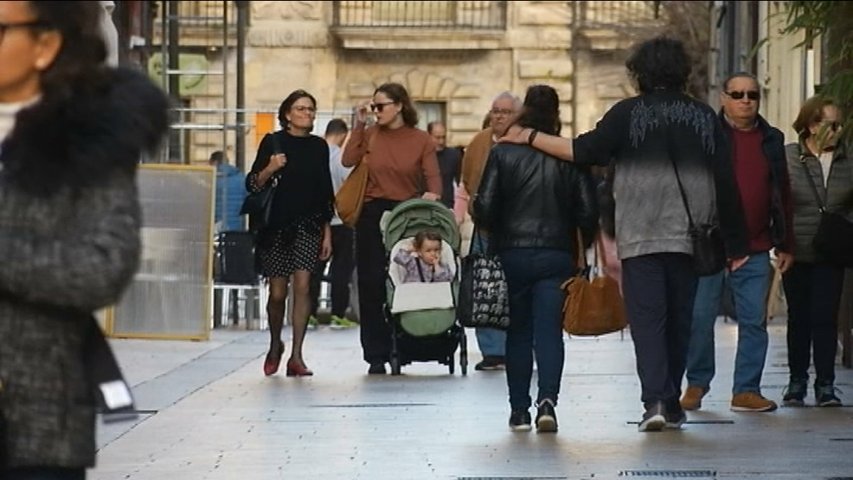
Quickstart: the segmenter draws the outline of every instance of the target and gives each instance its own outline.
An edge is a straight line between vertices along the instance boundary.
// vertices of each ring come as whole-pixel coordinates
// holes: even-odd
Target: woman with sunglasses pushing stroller
[[[364,359],[370,366],[368,374],[385,374],[391,351],[391,331],[384,314],[386,255],[380,224],[381,216],[403,201],[419,197],[436,201],[442,193],[441,182],[434,143],[427,133],[417,128],[418,116],[406,89],[398,83],[386,83],[375,89],[372,99],[356,106],[356,121],[349,140],[342,156],[342,165],[349,167],[366,160],[369,172],[363,208],[356,225],[356,242],[361,340]],[[375,124],[367,128],[368,107],[375,115]]]

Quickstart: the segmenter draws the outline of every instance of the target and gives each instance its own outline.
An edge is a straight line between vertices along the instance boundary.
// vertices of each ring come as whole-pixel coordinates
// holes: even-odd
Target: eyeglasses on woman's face
[[[821,126],[835,132],[839,131],[843,127],[842,123],[838,121],[834,121],[822,120],[823,121],[819,122]]]
[[[385,106],[392,105],[397,102],[390,101],[388,102],[379,102],[373,103],[370,105],[371,111],[376,112],[380,112],[380,113],[384,110]]]
[[[293,110],[297,112],[304,113],[306,112],[312,114],[316,113],[316,108],[312,106],[300,105],[294,105]]]

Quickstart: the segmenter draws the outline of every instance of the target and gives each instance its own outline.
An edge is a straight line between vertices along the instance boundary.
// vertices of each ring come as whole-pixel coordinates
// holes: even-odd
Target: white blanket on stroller
[[[454,302],[450,282],[440,282],[428,283],[414,282],[410,283],[399,284],[395,288],[391,310],[392,314],[414,311],[437,309],[447,309],[454,308]]]

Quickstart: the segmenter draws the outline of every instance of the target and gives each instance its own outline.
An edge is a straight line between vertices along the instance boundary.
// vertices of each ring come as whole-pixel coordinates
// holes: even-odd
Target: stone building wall
[[[449,145],[466,145],[479,129],[492,100],[499,92],[510,91],[523,98],[527,86],[546,83],[557,90],[561,101],[562,133],[567,136],[591,128],[606,108],[620,98],[631,95],[624,73],[623,45],[611,39],[604,47],[585,41],[576,54],[580,67],[573,66],[572,41],[573,2],[539,1],[506,1],[506,30],[486,31],[461,27],[451,30],[420,28],[337,28],[333,25],[334,3],[318,1],[252,1],[250,5],[250,20],[245,51],[246,106],[250,109],[274,111],[289,92],[301,87],[316,96],[321,111],[347,114],[357,102],[370,98],[376,86],[387,81],[396,81],[406,86],[415,101],[444,102]],[[246,165],[254,158],[257,135],[251,128],[247,135]],[[497,2],[458,2],[459,8],[478,9],[496,8]],[[573,76],[578,70],[578,99],[573,104]],[[341,2],[361,9],[371,2]],[[229,60],[229,72],[237,71],[232,54]],[[575,103],[577,107],[577,130],[572,124]],[[199,153],[193,161],[207,157]]]

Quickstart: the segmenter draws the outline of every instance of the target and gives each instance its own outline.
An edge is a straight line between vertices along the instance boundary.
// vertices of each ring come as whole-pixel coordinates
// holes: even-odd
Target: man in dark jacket
[[[614,189],[617,245],[623,269],[623,292],[634,344],[645,412],[639,423],[639,431],[658,431],[664,428],[679,428],[687,418],[679,403],[697,279],[691,258],[693,250],[688,230],[688,216],[679,188],[679,178],[689,199],[690,212],[696,224],[706,224],[718,219],[731,269],[735,270],[745,263],[747,250],[743,215],[733,174],[730,153],[718,118],[711,108],[683,93],[690,70],[690,61],[680,41],[656,37],[640,44],[626,63],[630,75],[639,88],[640,95],[619,102],[608,111],[594,129],[568,143],[564,138],[538,133],[529,128],[512,127],[500,142],[526,143],[562,159],[587,164],[614,165]]]
[[[722,84],[720,120],[732,151],[734,174],[743,204],[749,243],[749,260],[739,271],[727,273],[723,271],[700,278],[695,301],[686,372],[688,386],[681,401],[682,407],[688,410],[700,409],[702,398],[708,391],[715,372],[714,328],[726,276],[733,296],[738,324],[738,340],[731,405],[732,411],[753,412],[774,411],[778,405],[761,395],[760,383],[768,347],[768,336],[766,328],[766,298],[772,271],[768,252],[775,248],[779,270],[784,273],[792,263],[793,240],[791,195],[782,133],[758,114],[761,90],[756,77],[747,73],[735,73]]]

